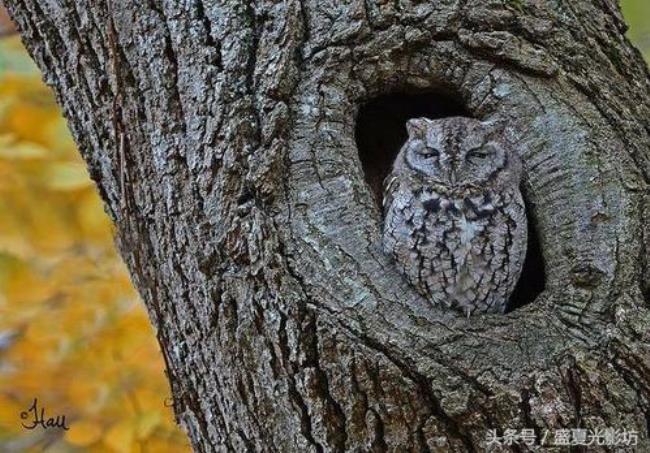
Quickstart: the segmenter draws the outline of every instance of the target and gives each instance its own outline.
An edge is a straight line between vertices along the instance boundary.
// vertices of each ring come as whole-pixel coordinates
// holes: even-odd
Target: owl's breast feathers
[[[487,189],[471,188],[448,190],[442,187],[414,185],[408,180],[396,178],[387,182],[385,198],[383,245],[386,252],[392,255],[400,269],[417,290],[433,303],[455,308],[467,313],[476,312],[503,312],[520,273],[526,248],[526,221],[523,201],[517,188],[499,193]]]

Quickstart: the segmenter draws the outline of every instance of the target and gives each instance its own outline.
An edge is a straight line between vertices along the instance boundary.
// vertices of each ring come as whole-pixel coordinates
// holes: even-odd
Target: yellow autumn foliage
[[[190,451],[186,436],[177,428],[170,406],[170,390],[163,371],[164,367],[155,336],[143,307],[114,248],[111,225],[50,91],[44,84],[17,38],[0,40],[0,451],[84,451],[99,452]],[[48,418],[65,415],[69,430],[36,428],[28,431],[20,423],[31,424],[19,417],[36,399]]]

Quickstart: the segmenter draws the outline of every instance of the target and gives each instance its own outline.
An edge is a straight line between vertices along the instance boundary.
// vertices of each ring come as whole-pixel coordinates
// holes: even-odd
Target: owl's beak
[[[452,168],[449,173],[449,181],[452,186],[455,186],[456,184],[456,173],[455,169]]]

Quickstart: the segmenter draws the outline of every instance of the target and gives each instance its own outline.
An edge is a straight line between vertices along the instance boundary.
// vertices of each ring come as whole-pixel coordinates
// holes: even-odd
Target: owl
[[[464,117],[454,117],[437,120],[412,119],[407,122],[408,139],[399,152],[384,185],[384,219],[382,245],[385,252],[392,257],[401,273],[432,304],[461,311],[469,317],[473,313],[503,313],[521,273],[527,245],[527,222],[524,203],[520,190],[522,164],[519,157],[508,144],[499,125]]]

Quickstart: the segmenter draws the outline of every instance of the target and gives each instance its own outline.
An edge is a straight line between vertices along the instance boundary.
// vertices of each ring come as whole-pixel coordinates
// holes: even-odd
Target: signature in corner
[[[29,420],[30,424],[25,424],[25,422],[20,422],[25,429],[32,430],[39,426],[45,429],[52,428],[60,428],[65,430],[69,430],[69,428],[66,424],[66,419],[65,415],[60,415],[53,417],[46,418],[45,413],[45,408],[39,408],[37,398],[34,398],[32,405],[25,411],[20,413],[20,418],[23,420]]]

